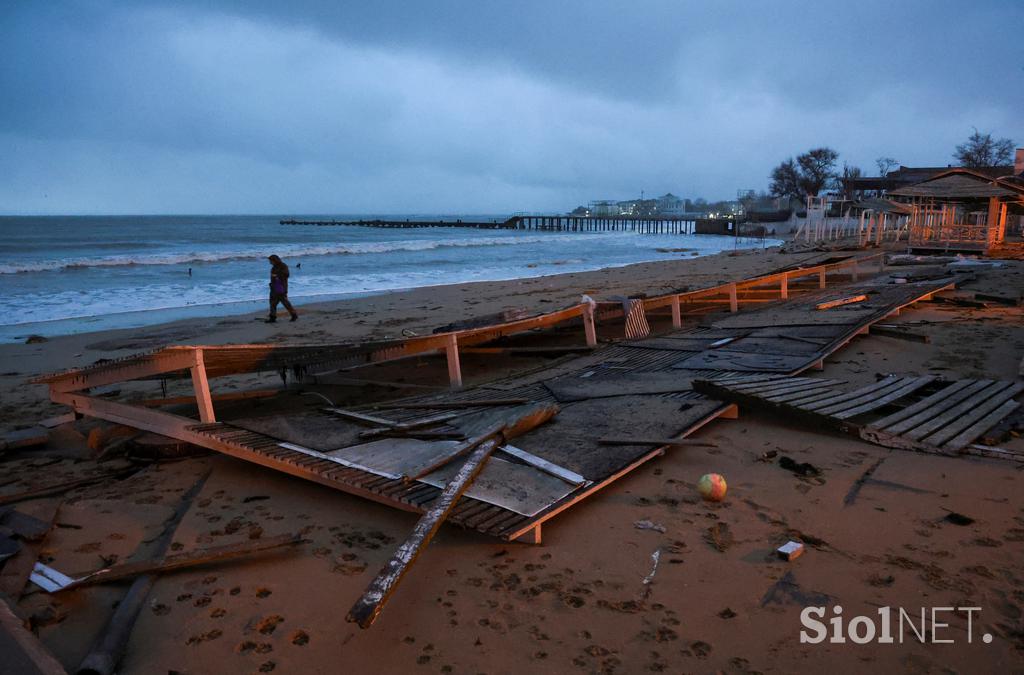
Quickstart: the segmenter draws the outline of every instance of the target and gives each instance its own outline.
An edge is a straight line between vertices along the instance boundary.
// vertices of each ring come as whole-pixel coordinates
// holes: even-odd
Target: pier
[[[503,221],[484,221],[440,220],[435,221],[363,219],[357,220],[310,220],[288,219],[279,221],[283,225],[351,226],[383,228],[411,228],[444,227],[487,229],[568,232],[603,232],[616,231],[646,234],[735,234],[734,221],[730,219],[699,219],[668,217],[592,217],[549,215],[517,215]]]

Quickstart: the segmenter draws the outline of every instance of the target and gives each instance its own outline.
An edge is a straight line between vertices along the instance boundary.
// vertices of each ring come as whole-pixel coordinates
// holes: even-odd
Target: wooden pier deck
[[[643,234],[717,234],[732,233],[734,221],[730,219],[700,219],[669,217],[591,217],[552,215],[518,215],[504,220],[474,221],[448,220],[320,219],[284,219],[279,222],[283,225],[329,226],[351,226],[398,229],[440,227],[532,231],[571,232],[633,232]]]

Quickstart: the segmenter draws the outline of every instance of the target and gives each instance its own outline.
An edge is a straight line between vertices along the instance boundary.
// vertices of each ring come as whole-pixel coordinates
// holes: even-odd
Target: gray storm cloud
[[[770,15],[742,4],[718,3],[698,11],[660,2],[624,10],[620,3],[521,3],[516,8],[443,1],[408,10],[402,3],[374,3],[359,7],[314,2],[284,11],[279,3],[97,3],[17,3],[0,11],[4,38],[0,45],[0,213],[375,212],[386,213],[562,211],[591,199],[668,191],[688,196],[729,197],[739,188],[764,188],[770,167],[786,156],[823,143],[839,149],[843,160],[868,168],[883,153],[909,164],[946,164],[954,146],[976,126],[1024,142],[1024,57],[1018,40],[1024,9],[1018,2],[877,4],[850,8],[772,4]],[[962,46],[987,41],[986,49],[950,48],[950,25]]]

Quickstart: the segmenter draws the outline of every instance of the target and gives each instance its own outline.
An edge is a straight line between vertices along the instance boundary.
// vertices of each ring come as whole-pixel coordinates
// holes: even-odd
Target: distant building
[[[685,200],[670,193],[668,193],[656,199],[657,214],[664,216],[681,217],[686,211],[685,204]]]
[[[590,215],[594,217],[612,217],[620,215],[620,208],[615,200],[595,200],[590,203]]]

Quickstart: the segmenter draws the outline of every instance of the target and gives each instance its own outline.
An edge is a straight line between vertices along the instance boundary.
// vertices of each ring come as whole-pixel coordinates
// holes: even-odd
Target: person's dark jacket
[[[270,284],[271,291],[283,295],[287,295],[288,291],[288,279],[290,275],[289,268],[284,262],[279,261],[274,263],[271,269]]]

